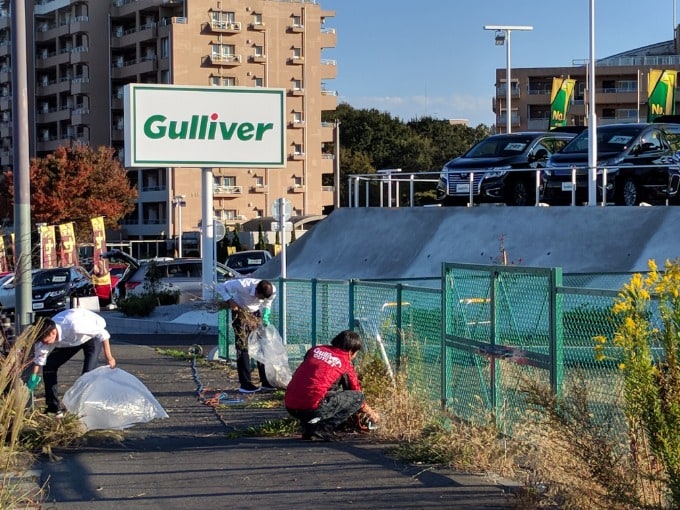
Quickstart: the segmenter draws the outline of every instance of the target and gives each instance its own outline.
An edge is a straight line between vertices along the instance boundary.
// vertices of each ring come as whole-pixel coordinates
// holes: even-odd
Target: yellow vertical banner
[[[49,226],[45,225],[40,226],[41,252],[41,267],[46,268],[52,268],[57,267],[56,234],[54,225]]]
[[[16,256],[15,249],[15,234],[11,232],[10,237],[10,264],[9,262],[10,269],[14,269],[15,267]]]
[[[8,262],[6,253],[6,249],[3,235],[0,235],[0,272],[5,273],[10,271],[9,263]]]
[[[551,110],[549,126],[550,128],[567,125],[567,117],[571,98],[575,84],[575,79],[569,79],[554,77],[551,94]]]
[[[97,285],[110,285],[110,277],[107,259],[101,257],[102,253],[106,251],[106,239],[104,217],[100,217],[91,218],[91,222],[93,231],[93,267],[92,274],[93,282]]]
[[[61,250],[61,267],[68,267],[78,265],[78,258],[74,228],[73,222],[68,223],[59,225],[59,230]]]
[[[677,71],[650,69],[648,76],[648,122],[652,122],[657,117],[664,115],[671,115],[675,114],[675,93],[677,77]]]

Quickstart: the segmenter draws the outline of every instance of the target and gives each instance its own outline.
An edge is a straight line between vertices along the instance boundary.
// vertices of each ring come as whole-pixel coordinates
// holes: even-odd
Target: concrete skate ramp
[[[412,278],[441,276],[441,262],[459,262],[479,264],[499,263],[502,243],[507,253],[507,262],[530,267],[561,267],[565,273],[646,271],[649,258],[659,262],[680,257],[680,207],[493,207],[457,207],[435,208],[343,208],[335,211],[287,248],[287,277],[292,278],[308,278],[331,279]],[[280,262],[278,257],[253,274],[260,278],[279,278]]]

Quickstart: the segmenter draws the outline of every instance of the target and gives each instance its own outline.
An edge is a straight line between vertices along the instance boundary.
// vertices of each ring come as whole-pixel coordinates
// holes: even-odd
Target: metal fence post
[[[311,317],[311,328],[312,346],[317,346],[317,312],[318,308],[317,295],[317,279],[315,278],[311,280],[311,296],[312,300]]]
[[[396,359],[395,361],[397,369],[399,369],[401,360],[402,344],[403,333],[402,324],[403,324],[402,317],[403,310],[402,305],[403,284],[397,284],[396,290],[397,292],[397,314],[396,321],[397,319],[396,328],[396,354],[395,352]]]
[[[355,324],[355,315],[354,311],[355,305],[355,291],[356,279],[351,279],[349,282],[349,293],[348,298],[349,304],[348,302],[349,307],[348,314],[349,320],[348,329],[355,330],[356,325]]]
[[[563,276],[561,268],[552,268],[550,275],[550,287],[549,291],[550,311],[550,328],[549,349],[550,371],[550,383],[552,391],[559,397],[562,393],[563,371],[564,364],[563,361],[564,354],[563,343],[563,325],[562,302],[562,294],[559,290],[563,283],[562,278]]]

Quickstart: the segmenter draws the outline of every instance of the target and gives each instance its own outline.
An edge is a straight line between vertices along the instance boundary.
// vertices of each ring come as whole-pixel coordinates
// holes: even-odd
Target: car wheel
[[[635,180],[630,177],[626,177],[621,181],[617,182],[616,187],[617,192],[615,201],[616,205],[629,206],[635,206],[639,205],[640,197],[639,187]]]
[[[530,201],[530,188],[526,180],[515,180],[510,182],[506,189],[505,203],[509,206],[526,206],[533,202],[533,197]]]

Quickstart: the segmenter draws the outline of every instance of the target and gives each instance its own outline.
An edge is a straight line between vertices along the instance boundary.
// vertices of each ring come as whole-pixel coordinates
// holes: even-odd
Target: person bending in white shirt
[[[237,368],[240,386],[239,391],[243,393],[252,393],[261,389],[268,390],[276,389],[267,381],[264,365],[257,361],[257,365],[261,387],[254,385],[251,380],[250,359],[248,349],[248,337],[252,331],[256,329],[260,322],[268,327],[272,303],[276,296],[276,288],[270,281],[251,278],[241,278],[224,281],[216,286],[216,291],[224,301],[225,307],[232,311],[232,327],[234,331]]]
[[[39,328],[36,334],[36,342],[34,348],[34,363],[32,373],[27,382],[27,387],[32,391],[37,387],[41,379],[39,373],[42,367],[45,390],[46,412],[57,414],[62,413],[58,391],[58,383],[57,370],[75,355],[78,351],[83,350],[84,358],[82,373],[86,373],[96,368],[99,355],[102,350],[110,368],[115,368],[116,360],[112,355],[109,341],[110,335],[106,328],[106,323],[103,317],[87,309],[77,308],[63,311],[50,318],[42,318],[37,320],[33,327]]]

